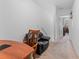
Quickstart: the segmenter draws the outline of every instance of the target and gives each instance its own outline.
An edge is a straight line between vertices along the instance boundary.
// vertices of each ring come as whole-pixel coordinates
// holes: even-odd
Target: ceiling
[[[33,0],[34,2],[45,8],[49,8],[52,7],[53,4],[57,6],[57,7],[62,9],[63,8],[68,9],[72,8],[72,7],[74,0]]]
[[[53,3],[55,3],[57,7],[62,8],[66,8],[67,9],[72,8],[74,1],[75,0],[55,0],[55,2]]]

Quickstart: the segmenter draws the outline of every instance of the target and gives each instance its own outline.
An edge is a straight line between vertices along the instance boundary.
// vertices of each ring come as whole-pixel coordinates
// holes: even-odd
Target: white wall
[[[52,7],[53,8],[48,9],[44,9],[43,17],[40,21],[40,26],[42,30],[45,34],[45,35],[47,35],[51,37],[51,41],[55,40],[54,39],[54,26],[56,18],[56,8],[53,4]],[[46,32],[47,33],[45,33],[45,32]]]
[[[0,5],[1,3],[0,8],[0,38],[12,39],[16,40],[17,38],[17,41],[21,41],[22,37],[23,38],[27,28],[30,27],[28,28],[33,27],[37,28],[39,23],[38,23],[40,19],[40,15],[41,13],[40,9],[36,4],[35,6],[35,2],[34,4],[31,0],[0,0]]]
[[[13,40],[11,39],[18,41],[22,41],[22,40],[24,36],[27,31],[26,29],[31,28],[29,27],[40,28],[38,29],[44,28],[44,29],[50,37],[50,35],[53,36],[53,25],[54,21],[53,23],[54,17],[53,19],[55,12],[54,13],[55,9],[54,7],[54,11],[52,8],[53,11],[47,12],[49,11],[44,12],[46,11],[42,9],[34,3],[32,2],[34,1],[28,0],[0,0],[0,38],[9,39]]]
[[[70,37],[74,45],[76,52],[78,55],[79,57],[79,0],[76,0],[73,8],[73,17],[70,30]]]
[[[54,25],[55,21],[53,20],[56,20],[56,5],[54,5],[54,1],[46,0],[34,0],[35,3],[43,9],[43,14],[40,14],[43,16],[41,20],[40,21],[40,26],[45,35],[47,35],[51,37],[52,39],[51,40],[55,39],[54,38]],[[46,32],[46,33],[45,34],[45,32]]]

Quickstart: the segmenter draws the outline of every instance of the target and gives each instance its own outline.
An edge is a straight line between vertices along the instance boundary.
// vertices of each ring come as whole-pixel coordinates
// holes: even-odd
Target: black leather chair
[[[40,39],[38,41],[37,50],[37,54],[40,55],[47,49],[49,45],[49,41],[50,37],[46,36],[44,36],[40,37]]]
[[[39,55],[40,55],[48,48],[49,44],[50,37],[42,35],[44,34],[40,32],[38,39],[38,41],[36,53]],[[27,41],[28,39],[28,34],[26,34],[24,38],[24,41]]]

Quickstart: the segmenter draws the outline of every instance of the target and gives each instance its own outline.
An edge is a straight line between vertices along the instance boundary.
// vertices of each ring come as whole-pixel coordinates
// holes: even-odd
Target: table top
[[[7,48],[0,51],[0,59],[23,59],[33,52],[34,51],[33,48],[25,44],[13,41],[5,40],[1,40],[0,38],[0,45],[6,44],[11,45],[11,46]]]

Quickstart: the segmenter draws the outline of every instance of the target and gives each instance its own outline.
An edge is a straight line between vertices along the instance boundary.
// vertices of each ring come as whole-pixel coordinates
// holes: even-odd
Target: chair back
[[[29,29],[28,36],[28,43],[27,41],[28,45],[33,46],[38,42],[38,38],[40,31],[41,30],[37,30]]]

